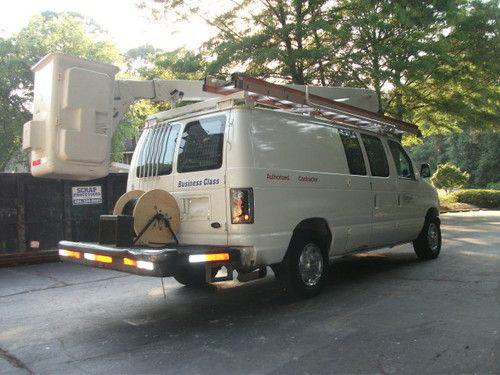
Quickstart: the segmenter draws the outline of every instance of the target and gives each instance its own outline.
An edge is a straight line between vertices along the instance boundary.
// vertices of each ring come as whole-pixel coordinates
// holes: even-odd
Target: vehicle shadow
[[[108,353],[120,353],[134,350],[135,348],[160,342],[164,345],[176,345],[187,338],[200,337],[219,338],[239,332],[253,332],[256,322],[263,327],[275,324],[282,324],[282,317],[293,318],[298,315],[313,313],[328,320],[333,316],[342,314],[339,309],[350,309],[349,305],[342,302],[353,292],[353,288],[367,290],[381,274],[385,274],[390,278],[390,271],[421,264],[412,252],[403,253],[384,253],[364,254],[347,256],[336,261],[331,265],[327,285],[319,296],[304,300],[289,296],[284,291],[271,272],[266,278],[252,282],[241,284],[236,282],[222,283],[201,289],[193,289],[186,287],[167,287],[167,296],[164,302],[156,298],[146,305],[130,310],[125,309],[119,314],[115,316],[113,322],[100,325],[98,330],[82,333],[81,339],[92,342],[107,341],[112,343]],[[377,299],[376,293],[366,298],[362,303],[370,303],[369,298]],[[334,301],[339,301],[338,307]]]

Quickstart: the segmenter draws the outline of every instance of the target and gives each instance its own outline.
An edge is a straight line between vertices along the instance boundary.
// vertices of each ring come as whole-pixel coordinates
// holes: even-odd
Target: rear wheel
[[[439,256],[441,248],[441,240],[440,221],[438,217],[434,216],[428,216],[425,221],[424,226],[419,236],[413,243],[414,250],[418,258],[422,260],[428,260],[437,258]]]
[[[322,247],[320,242],[314,236],[304,233],[294,235],[291,243],[284,261],[279,265],[277,275],[279,279],[284,285],[286,290],[305,298],[314,296],[319,294],[325,283],[328,269],[328,258],[325,251]]]
[[[206,281],[206,274],[205,265],[198,266],[180,267],[177,269],[174,275],[175,280],[184,285],[190,287],[202,287],[208,285]]]

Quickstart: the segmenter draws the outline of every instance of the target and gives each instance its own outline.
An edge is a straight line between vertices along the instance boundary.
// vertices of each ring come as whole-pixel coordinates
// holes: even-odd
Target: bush
[[[487,189],[500,190],[500,181],[496,182],[492,182],[487,184],[486,187]]]
[[[446,163],[439,165],[436,171],[431,178],[431,180],[434,186],[439,189],[445,189],[448,193],[451,188],[458,188],[463,187],[465,183],[469,180],[469,174],[463,171],[458,167],[451,163]]]
[[[450,194],[450,199],[455,200],[458,202],[471,204],[483,208],[500,208],[500,190],[474,189],[465,189],[463,190],[457,191]]]

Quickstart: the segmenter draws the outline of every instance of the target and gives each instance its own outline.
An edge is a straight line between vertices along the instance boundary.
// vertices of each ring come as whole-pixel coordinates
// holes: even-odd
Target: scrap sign
[[[76,187],[72,187],[72,205],[85,205],[98,204],[102,204],[102,193],[101,186],[78,186]]]

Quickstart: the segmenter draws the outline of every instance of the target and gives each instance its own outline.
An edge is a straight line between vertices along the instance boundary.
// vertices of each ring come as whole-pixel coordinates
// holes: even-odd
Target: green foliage
[[[122,61],[121,55],[113,45],[105,40],[105,36],[99,26],[92,21],[78,14],[71,14],[46,12],[41,15],[35,16],[30,20],[29,24],[16,35],[8,39],[0,39],[0,171],[3,170],[8,160],[20,150],[22,125],[31,118],[30,107],[32,101],[33,81],[33,75],[30,68],[45,55],[52,52],[58,52],[109,63],[118,63]]]
[[[483,208],[500,208],[500,190],[474,189],[470,189],[468,190],[462,190],[451,193],[451,199],[461,203],[466,203],[474,205]]]
[[[486,187],[487,189],[500,190],[500,181],[496,182],[488,183]]]
[[[418,1],[403,0],[341,0],[337,1],[247,0],[228,2],[218,12],[200,2],[172,0],[145,0],[143,6],[149,7],[156,18],[169,18],[173,14],[182,19],[201,17],[219,33],[206,43],[203,50],[204,57],[210,61],[206,71],[211,74],[243,69],[250,75],[275,78],[286,82],[369,88],[375,90],[380,102],[379,111],[417,124],[426,135],[466,129],[497,129],[499,122],[499,90],[498,80],[500,65],[498,22],[500,11],[497,1],[460,0]]]
[[[500,168],[498,167],[500,160],[500,133],[488,131],[486,132],[469,132],[442,134],[438,134],[431,136],[425,138],[422,143],[412,145],[407,148],[414,160],[419,163],[425,162],[430,164],[434,170],[438,164],[450,162],[456,165],[461,169],[469,172],[470,178],[465,187],[485,188],[488,184],[500,181]]]
[[[456,188],[463,187],[467,182],[469,178],[469,173],[462,171],[456,166],[450,163],[446,163],[438,166],[436,172],[432,175],[431,180],[434,186],[439,189],[444,189],[447,191],[452,188]]]

